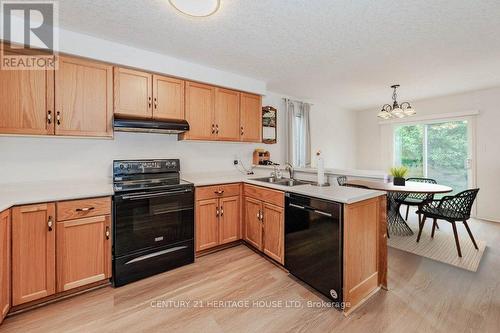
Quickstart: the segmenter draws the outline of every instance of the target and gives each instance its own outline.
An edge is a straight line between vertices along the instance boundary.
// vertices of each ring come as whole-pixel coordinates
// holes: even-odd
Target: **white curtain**
[[[289,163],[296,167],[310,167],[311,163],[310,112],[311,104],[300,102],[296,102],[286,99],[285,101],[286,107],[287,127],[286,131],[287,143],[286,156]]]

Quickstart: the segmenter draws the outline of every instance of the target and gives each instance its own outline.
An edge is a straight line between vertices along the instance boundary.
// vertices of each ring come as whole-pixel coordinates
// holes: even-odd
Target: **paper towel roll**
[[[317,179],[318,185],[324,185],[325,183],[324,161],[320,155],[318,155],[317,160]]]

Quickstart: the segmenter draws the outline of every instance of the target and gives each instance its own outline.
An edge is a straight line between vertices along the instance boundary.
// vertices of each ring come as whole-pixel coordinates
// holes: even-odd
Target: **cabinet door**
[[[114,114],[126,117],[135,118],[143,118],[152,119],[152,74],[150,74],[145,72],[116,67],[114,69]]]
[[[219,225],[219,244],[223,244],[235,241],[240,239],[239,234],[240,206],[240,200],[239,196],[228,197],[219,199],[220,214]]]
[[[252,142],[262,142],[262,115],[261,96],[243,93],[241,93],[241,104],[240,102],[241,114],[240,116],[241,120],[240,124],[241,136],[241,141]]]
[[[54,71],[48,70],[0,70],[0,133],[5,134],[54,134]]]
[[[64,57],[60,57],[59,62],[59,68],[56,72],[55,79],[55,94],[56,118],[55,131],[56,135],[97,136],[112,136],[112,66],[101,63],[75,58]]]
[[[5,211],[0,213],[0,323],[2,322],[10,309],[10,302],[11,286],[10,282],[11,266],[11,255],[10,251],[11,247],[11,237],[10,228],[11,224],[10,215],[10,210]]]
[[[48,296],[55,293],[55,236],[56,231],[55,214],[55,203],[47,203],[24,206],[19,206],[12,208],[12,302],[14,306]]]
[[[190,126],[190,130],[184,134],[183,139],[203,140],[215,140],[215,127],[214,118],[215,96],[215,88],[212,86],[190,82],[186,82],[186,119]]]
[[[284,208],[273,205],[264,203],[263,208],[264,242],[263,250],[265,254],[284,265]]]
[[[153,119],[184,119],[184,82],[185,81],[164,76],[154,75],[153,78]]]
[[[196,251],[200,251],[211,248],[218,245],[218,216],[219,214],[218,199],[210,199],[206,200],[200,200],[196,202]]]
[[[111,242],[110,237],[110,216],[106,215],[66,221],[57,223],[57,291],[60,292],[103,280],[110,277],[109,265],[110,259],[110,246]]]
[[[260,218],[261,213],[262,205],[261,201],[248,197],[244,197],[244,211],[245,239],[248,243],[260,250],[262,250],[262,224]]]
[[[215,119],[216,133],[217,140],[234,141],[239,141],[240,137],[240,93],[236,91],[218,88],[216,88],[215,93],[216,98],[215,111]]]

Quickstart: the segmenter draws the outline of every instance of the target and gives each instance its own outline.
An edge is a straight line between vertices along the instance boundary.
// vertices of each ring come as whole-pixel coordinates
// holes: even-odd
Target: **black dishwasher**
[[[343,276],[342,272],[343,258],[343,234],[342,211],[343,205],[339,203],[300,195],[287,193],[286,197],[285,228],[285,266],[292,274],[329,298],[339,307],[343,299],[342,290]]]

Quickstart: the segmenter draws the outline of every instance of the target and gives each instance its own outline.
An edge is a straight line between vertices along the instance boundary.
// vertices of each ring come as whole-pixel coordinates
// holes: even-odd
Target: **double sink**
[[[314,182],[287,178],[286,178],[265,177],[261,178],[255,178],[250,180],[252,180],[264,182],[271,183],[279,185],[292,187],[293,186],[310,184],[314,184]]]

